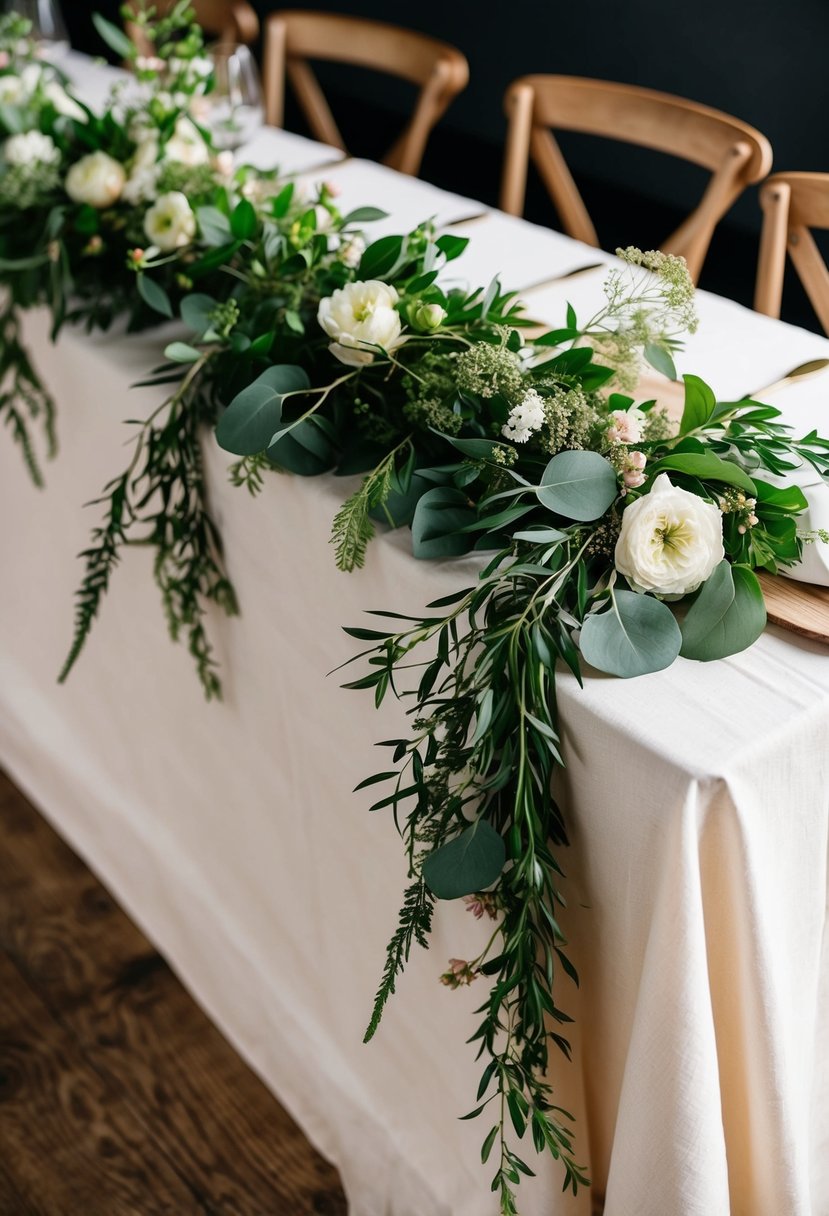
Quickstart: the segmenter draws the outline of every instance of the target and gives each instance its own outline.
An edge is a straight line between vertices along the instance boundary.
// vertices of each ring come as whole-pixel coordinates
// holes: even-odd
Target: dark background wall
[[[471,84],[450,109],[431,142],[421,175],[440,186],[496,203],[505,129],[501,98],[509,81],[527,72],[555,72],[617,80],[673,92],[732,113],[759,128],[773,144],[776,169],[829,169],[829,92],[825,53],[829,42],[829,3],[825,0],[770,0],[764,6],[750,0],[699,0],[686,6],[658,0],[581,4],[528,0],[518,4],[486,4],[470,0],[418,0],[417,4],[393,5],[376,0],[307,0],[303,7],[374,17],[418,29],[453,43],[469,57]],[[675,158],[579,136],[561,136],[562,147],[575,172],[605,248],[630,243],[651,247],[672,230],[701,194],[707,175]],[[395,135],[412,96],[406,86],[381,75],[326,65],[319,72],[351,152],[379,159]],[[755,188],[740,199],[716,235],[700,285],[751,303],[761,217]],[[88,4],[63,2],[74,46],[88,50],[101,49],[90,22],[96,9],[117,20],[117,0]],[[800,287],[789,274],[784,295],[784,318],[819,329]],[[534,221],[560,227],[549,200],[532,172],[526,214]],[[287,126],[304,131],[300,115],[288,109]],[[276,6],[253,0],[262,18]]]

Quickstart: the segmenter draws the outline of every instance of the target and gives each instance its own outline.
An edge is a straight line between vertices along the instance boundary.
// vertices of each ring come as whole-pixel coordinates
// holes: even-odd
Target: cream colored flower
[[[406,340],[401,334],[402,325],[400,316],[395,307],[399,297],[394,287],[380,281],[371,280],[347,284],[319,302],[318,322],[332,340],[330,351],[342,362],[351,366],[361,366],[372,362],[378,349],[391,353]]]
[[[196,233],[196,218],[185,195],[178,191],[173,191],[159,197],[146,213],[144,221],[144,230],[149,240],[162,252],[170,252],[191,243]]]
[[[0,77],[0,104],[16,105],[26,99],[26,91],[23,82],[20,77],[14,74],[5,74]]]
[[[101,209],[114,205],[120,199],[126,180],[126,173],[123,165],[103,151],[98,150],[83,157],[71,167],[66,177],[65,186],[68,195],[75,202]]]
[[[60,152],[51,137],[36,130],[14,135],[7,139],[3,145],[3,156],[6,162],[11,165],[56,164],[60,158]]]
[[[666,599],[677,599],[693,591],[708,579],[724,556],[722,514],[717,506],[682,488],[673,486],[666,473],[657,477],[649,493],[636,500],[623,513],[620,533],[615,550],[615,566],[635,591],[652,593]]]
[[[205,164],[209,161],[210,155],[209,149],[200,131],[190,119],[185,116],[180,116],[176,123],[174,133],[165,146],[164,155],[165,159],[183,164],[189,167],[193,167]]]

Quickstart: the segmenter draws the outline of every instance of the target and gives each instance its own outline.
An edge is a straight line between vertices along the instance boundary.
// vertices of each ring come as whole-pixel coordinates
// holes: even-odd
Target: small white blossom
[[[516,443],[526,443],[534,433],[541,429],[545,421],[545,412],[543,400],[535,389],[530,389],[521,403],[511,409],[506,422],[501,431],[502,435]]]
[[[200,131],[192,121],[185,116],[180,116],[176,123],[174,133],[165,146],[164,153],[165,159],[178,162],[189,167],[194,167],[208,163],[210,156],[209,149]]]
[[[185,195],[178,191],[172,191],[159,197],[146,213],[144,221],[144,230],[150,242],[163,252],[171,252],[191,243],[196,233],[196,217]]]
[[[359,265],[366,248],[366,240],[358,233],[356,233],[342,242],[339,248],[339,260],[345,265],[350,268],[356,269]]]
[[[14,135],[7,139],[3,145],[3,157],[8,164],[19,166],[39,164],[56,164],[60,159],[60,152],[51,137],[36,130]]]

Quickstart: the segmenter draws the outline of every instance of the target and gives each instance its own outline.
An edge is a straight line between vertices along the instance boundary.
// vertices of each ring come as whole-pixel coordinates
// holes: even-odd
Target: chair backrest
[[[259,36],[259,20],[255,10],[248,0],[191,0],[197,19],[207,34],[223,42],[251,44]],[[139,25],[127,21],[127,32],[142,54],[151,54],[152,49]],[[173,0],[163,0],[155,6],[162,13],[172,6]]]
[[[813,172],[775,173],[761,188],[760,199],[764,214],[755,298],[755,310],[775,318],[780,316],[786,256],[788,252],[823,328],[829,335],[829,272],[810,229],[829,229],[829,173]]]
[[[398,76],[421,87],[411,119],[383,162],[401,172],[417,175],[429,135],[456,95],[467,85],[469,72],[466,58],[453,47],[434,38],[386,23],[354,17],[299,10],[276,12],[266,22],[264,81],[267,122],[278,127],[283,124],[285,79],[287,75],[315,137],[346,152],[347,148],[308,60],[328,60],[370,68]]]
[[[598,247],[596,230],[551,130],[560,130],[587,133],[662,151],[707,168],[713,173],[701,200],[681,226],[659,246],[664,251],[685,256],[691,275],[696,282],[717,223],[746,187],[768,175],[772,159],[771,146],[764,136],[749,125],[709,107],[649,89],[577,77],[534,75],[520,78],[509,87],[505,99],[509,123],[500,206],[511,215],[523,212],[528,164],[532,157],[556,206],[567,234]]]

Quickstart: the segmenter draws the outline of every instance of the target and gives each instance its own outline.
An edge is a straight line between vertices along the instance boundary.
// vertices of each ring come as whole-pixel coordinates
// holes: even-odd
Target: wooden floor
[[[311,1216],[345,1216],[347,1209],[335,1170],[314,1151],[284,1111],[192,1001],[166,964],[94,877],[14,787],[0,774],[0,1216]]]

